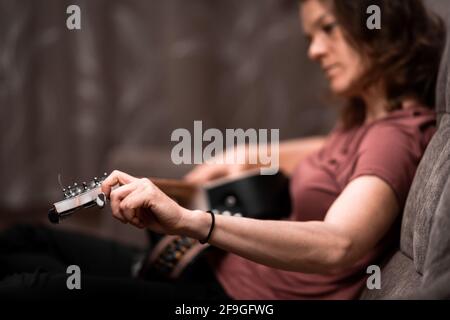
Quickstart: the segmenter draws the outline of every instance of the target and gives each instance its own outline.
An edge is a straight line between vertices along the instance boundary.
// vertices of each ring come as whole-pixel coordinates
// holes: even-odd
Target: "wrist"
[[[191,210],[185,209],[185,213],[184,211],[182,221],[180,228],[180,234],[199,240],[205,239],[210,229],[211,225],[211,218],[210,214],[205,211],[201,210]]]

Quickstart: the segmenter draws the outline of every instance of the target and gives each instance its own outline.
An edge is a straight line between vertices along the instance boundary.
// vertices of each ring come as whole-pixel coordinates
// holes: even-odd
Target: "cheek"
[[[342,72],[332,80],[332,87],[341,92],[352,91],[356,85],[361,79],[364,73],[365,69],[361,59],[358,55],[348,53],[350,54],[345,55],[342,61]]]
[[[348,63],[346,64],[342,64],[341,68],[340,68],[339,72],[336,72],[335,76],[331,77],[330,81],[330,85],[331,89],[335,94],[342,95],[353,93],[356,84],[360,78],[360,74],[358,68],[355,68],[355,65],[352,63]]]
[[[340,31],[338,30],[332,46],[330,46],[330,56],[334,56],[333,62],[338,64],[339,68],[330,79],[330,86],[332,91],[337,94],[341,94],[345,95],[350,93],[354,94],[354,90],[356,89],[356,85],[363,75],[365,70],[361,55],[347,43]]]
[[[354,81],[358,81],[363,75],[366,69],[361,55],[352,48],[350,46],[346,46],[345,50],[346,52],[345,57],[346,55],[345,63],[348,69],[349,77],[351,77]]]

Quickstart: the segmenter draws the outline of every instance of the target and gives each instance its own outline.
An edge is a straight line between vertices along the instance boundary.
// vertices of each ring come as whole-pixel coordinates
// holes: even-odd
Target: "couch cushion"
[[[415,294],[409,297],[410,299],[419,300],[429,299],[438,300],[438,299],[443,300],[450,300],[450,289],[449,285],[450,281],[450,270],[447,270],[446,272],[438,276],[433,282],[428,284],[427,286],[422,288]]]
[[[422,279],[422,283],[419,291],[410,297],[414,299],[450,299],[450,247],[450,234],[448,231],[450,228],[450,177],[448,179],[442,194],[434,217],[430,235],[429,245],[424,266],[424,275]]]
[[[397,251],[383,268],[381,274],[381,289],[377,290],[373,290],[365,289],[360,299],[396,299],[408,296],[414,293],[416,289],[420,286],[421,276],[416,271],[412,262],[412,259],[399,251]]]
[[[436,212],[433,219],[433,223],[430,234],[429,245],[424,266],[424,274],[423,287],[425,288],[430,286],[436,282],[440,277],[450,271],[450,189],[450,178],[447,178],[447,181],[442,193]],[[446,161],[450,163],[450,158]]]
[[[434,214],[440,198],[441,194],[450,172],[450,114],[445,114],[442,119],[439,130],[436,133],[430,143],[418,168],[409,193],[403,216],[400,244],[400,248],[405,255],[413,259],[417,272],[422,273],[428,246],[430,232]]]

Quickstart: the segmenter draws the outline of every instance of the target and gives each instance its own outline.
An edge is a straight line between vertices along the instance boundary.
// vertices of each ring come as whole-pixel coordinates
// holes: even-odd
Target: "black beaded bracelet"
[[[208,234],[205,240],[199,240],[200,243],[203,244],[207,243],[209,240],[213,231],[215,224],[215,217],[214,213],[210,210],[209,210],[205,212],[207,212],[211,214],[211,216],[212,220],[210,229]]]

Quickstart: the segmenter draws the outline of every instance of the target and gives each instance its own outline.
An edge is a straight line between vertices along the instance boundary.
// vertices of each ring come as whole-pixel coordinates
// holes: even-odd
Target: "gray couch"
[[[400,247],[382,268],[381,277],[381,290],[365,290],[362,294],[361,299],[404,299],[408,298],[419,299],[450,299],[450,293],[450,71],[449,67],[450,59],[449,44],[450,40],[448,38],[446,51],[444,54],[438,82],[437,95],[438,129],[430,143],[416,173],[407,201],[403,215],[400,242]]]

